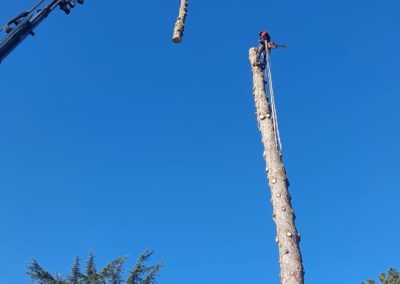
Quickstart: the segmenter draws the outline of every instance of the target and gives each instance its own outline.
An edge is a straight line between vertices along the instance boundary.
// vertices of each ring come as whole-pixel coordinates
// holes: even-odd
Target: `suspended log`
[[[181,43],[182,41],[185,25],[185,21],[186,17],[188,2],[187,0],[181,0],[181,6],[180,4],[179,14],[176,21],[174,28],[173,34],[173,38],[172,39],[174,43]]]

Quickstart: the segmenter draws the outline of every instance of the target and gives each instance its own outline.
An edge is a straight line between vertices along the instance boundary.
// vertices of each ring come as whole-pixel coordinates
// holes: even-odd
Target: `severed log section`
[[[269,182],[269,187],[271,191],[271,200],[273,208],[273,219],[276,225],[277,234],[276,241],[278,245],[280,264],[280,284],[304,284],[304,271],[299,243],[300,237],[295,225],[295,215],[292,207],[290,194],[288,190],[289,184],[281,157],[276,146],[276,136],[269,101],[266,95],[265,84],[266,83],[263,71],[256,63],[257,49],[251,48],[249,52],[249,58],[252,66],[253,78],[253,92],[256,108],[256,114],[259,128],[262,138],[262,142],[264,146],[264,156],[267,166],[267,174]]]
[[[182,41],[184,31],[186,15],[187,11],[188,1],[186,0],[181,0],[181,6],[180,4],[179,14],[177,19],[175,25],[173,33],[173,37],[172,39],[174,43],[181,43]]]

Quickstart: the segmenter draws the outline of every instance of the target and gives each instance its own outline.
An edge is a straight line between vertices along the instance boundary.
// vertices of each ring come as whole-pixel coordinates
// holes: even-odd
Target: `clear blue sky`
[[[75,255],[85,256],[93,249],[100,265],[121,255],[129,254],[134,257],[148,247],[156,250],[155,260],[166,261],[158,283],[176,284],[251,283],[278,283],[278,258],[260,138],[255,118],[248,48],[257,44],[257,29],[266,27],[275,41],[288,44],[288,49],[274,51],[271,60],[284,153],[299,229],[307,284],[358,283],[392,266],[400,268],[399,173],[400,152],[399,115],[399,0],[275,1],[237,0],[191,1],[183,45],[175,45],[170,41],[179,4],[178,0],[148,1],[86,1],[86,5],[77,7],[69,17],[57,11],[0,66],[0,225],[0,264],[3,283],[30,283],[25,274],[25,265],[35,258],[52,272],[68,272]],[[0,18],[3,22],[34,3],[30,1],[1,1]]]

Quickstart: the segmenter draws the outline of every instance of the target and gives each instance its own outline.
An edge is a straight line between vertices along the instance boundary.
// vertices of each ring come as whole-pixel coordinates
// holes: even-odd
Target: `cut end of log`
[[[178,36],[179,37],[173,37],[172,41],[175,43],[181,43],[182,41],[182,37]]]

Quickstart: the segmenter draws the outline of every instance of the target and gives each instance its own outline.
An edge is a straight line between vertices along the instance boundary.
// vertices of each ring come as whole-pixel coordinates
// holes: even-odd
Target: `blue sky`
[[[392,266],[400,268],[398,236],[400,229],[398,165],[400,161],[398,53],[400,4],[397,0],[275,1],[238,0],[190,1],[184,43],[176,46],[170,41],[179,4],[177,0],[151,1],[88,1],[68,17],[58,10],[37,30],[37,36],[28,39],[0,65],[0,188],[2,195],[0,202],[0,243],[2,283],[30,283],[25,274],[25,265],[35,258],[50,271],[67,273],[76,254],[84,258],[93,249],[100,266],[121,255],[133,255],[128,265],[133,265],[133,258],[148,247],[156,250],[154,259],[166,262],[158,282],[179,284],[248,283],[278,283],[278,258],[260,138],[255,119],[248,48],[257,44],[257,29],[266,27],[275,41],[288,44],[288,49],[274,51],[271,59],[285,163],[288,172],[306,272],[306,282],[311,284],[358,283]],[[30,1],[3,1],[0,16],[3,22],[34,3]]]

